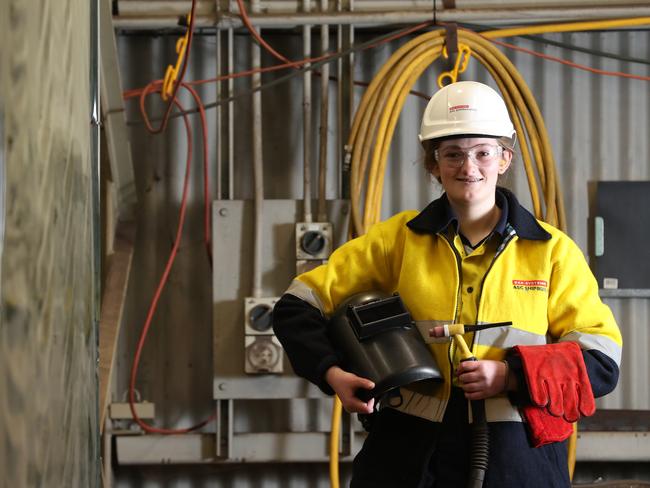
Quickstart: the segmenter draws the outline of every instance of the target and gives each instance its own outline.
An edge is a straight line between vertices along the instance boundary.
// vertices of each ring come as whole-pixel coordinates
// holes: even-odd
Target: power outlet
[[[265,336],[261,335],[245,337],[245,373],[250,374],[254,374],[283,373],[283,350],[279,342],[275,336],[269,335]]]

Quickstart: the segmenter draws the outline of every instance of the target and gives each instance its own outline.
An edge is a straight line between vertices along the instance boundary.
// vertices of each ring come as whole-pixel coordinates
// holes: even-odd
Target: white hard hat
[[[484,84],[472,81],[462,81],[447,85],[434,94],[428,103],[423,116],[419,137],[420,141],[430,140],[457,135],[481,135],[508,139],[512,148],[515,141],[515,131],[504,102],[500,95],[492,88]]]

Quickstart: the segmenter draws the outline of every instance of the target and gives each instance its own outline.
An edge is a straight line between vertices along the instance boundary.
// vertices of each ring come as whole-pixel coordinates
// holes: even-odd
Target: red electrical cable
[[[206,79],[189,81],[184,83],[192,86],[250,76],[257,73],[265,73],[293,67],[327,60],[336,56],[339,53],[329,53],[313,58],[307,58],[297,61],[291,61],[287,63],[253,69]],[[391,41],[398,39],[432,24],[431,22],[424,22],[385,38],[378,42],[364,47],[363,50],[371,49]],[[143,92],[151,86],[162,82],[162,80],[154,80],[144,87],[126,90],[123,93],[123,99],[127,100],[132,98],[141,96]],[[428,100],[428,96],[419,92],[411,91],[412,94]],[[355,81],[354,84],[360,86],[368,86],[369,82]],[[145,124],[151,127],[148,117],[146,117]],[[141,99],[141,112],[144,112],[143,107],[143,103]],[[331,76],[330,80],[336,80],[336,77]]]
[[[616,71],[611,71],[594,68],[576,63],[560,58],[535,51],[504,42],[488,38],[487,39],[491,42],[498,45],[522,52],[548,60],[556,62],[578,69],[601,75],[610,76],[614,76],[645,81],[650,81],[650,77],[648,76],[636,75],[628,73]]]
[[[251,22],[242,0],[237,0],[238,7],[240,11],[240,16],[245,26],[255,40],[273,56],[284,62],[286,67],[291,67],[298,69],[303,65],[308,63],[321,61],[331,58],[334,54],[327,54],[314,58],[309,58],[298,61],[292,61],[278,52],[265,41],[254,27]],[[434,23],[431,20],[420,24],[417,24],[411,28],[401,32],[395,36],[391,36],[381,41],[382,44],[404,36]],[[368,86],[369,84],[365,82],[361,82],[354,80],[353,84],[359,86]],[[418,92],[409,92],[415,95],[422,97],[428,100],[429,97]],[[368,45],[365,49],[377,47],[380,43],[374,45]],[[320,77],[320,72],[316,71],[315,74]],[[337,80],[336,77],[331,76],[330,79]]]
[[[251,22],[244,5],[243,0],[237,0],[238,7],[240,12],[240,16],[245,26],[253,37],[254,37],[261,46],[265,48],[268,52],[279,60],[284,62],[295,68],[299,68],[305,62],[293,62],[275,50],[263,39],[254,27]]]
[[[166,283],[180,245],[185,218],[192,154],[192,132],[188,116],[184,113],[183,118],[185,124],[187,137],[187,152],[186,167],[177,230],[175,240],[162,276],[157,287],[150,305],[134,356],[132,365],[129,386],[129,404],[134,420],[145,432],[161,434],[182,434],[196,430],[204,426],[215,418],[216,413],[201,422],[188,428],[174,429],[157,428],[144,422],[137,414],[135,407],[135,383],[142,350],[162,291]],[[176,98],[171,101],[182,111],[185,110]],[[155,90],[160,91],[162,84]],[[203,141],[206,147],[207,141]]]

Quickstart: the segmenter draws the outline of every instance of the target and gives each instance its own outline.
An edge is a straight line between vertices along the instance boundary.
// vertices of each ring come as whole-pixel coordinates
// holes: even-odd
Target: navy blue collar
[[[496,187],[495,201],[502,210],[501,217],[494,230],[505,236],[507,224],[511,225],[520,238],[532,240],[549,240],[552,236],[542,228],[533,215],[520,205],[513,193],[503,187]],[[408,222],[407,226],[412,230],[419,233],[431,233],[436,234],[444,231],[448,226],[454,224],[457,231],[457,219],[450,205],[446,193],[432,202],[415,217]]]

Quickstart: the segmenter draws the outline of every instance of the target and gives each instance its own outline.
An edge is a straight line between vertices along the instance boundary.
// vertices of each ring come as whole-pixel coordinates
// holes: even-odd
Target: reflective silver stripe
[[[298,280],[294,279],[285,293],[290,294],[305,301],[322,312],[325,316],[324,307],[320,298],[315,291],[305,284]]]
[[[596,350],[606,355],[615,361],[618,366],[620,365],[622,354],[622,347],[609,338],[605,336],[574,331],[560,338],[558,342],[567,341],[577,342],[583,350]]]
[[[422,338],[426,344],[437,343],[448,343],[451,341],[451,337],[447,337],[435,338],[429,336],[429,330],[437,326],[441,326],[454,322],[451,320],[423,320],[421,321],[415,321],[415,324]]]
[[[507,397],[493,397],[485,400],[485,406],[486,420],[489,422],[504,422],[508,421],[513,422],[521,422],[523,421],[519,410],[513,406]]]
[[[392,404],[390,402],[387,406],[407,414],[437,422],[441,422],[444,414],[444,407],[446,403],[436,396],[423,395],[405,388],[400,388],[401,404]]]
[[[491,328],[475,332],[474,344],[493,347],[504,349],[512,347],[516,345],[542,345],[547,343],[546,335],[537,334],[510,326]]]
[[[437,397],[423,395],[404,388],[400,389],[401,399],[401,404],[387,405],[386,406],[395,409],[404,413],[437,422],[441,422],[444,415],[444,407],[447,403]],[[489,422],[523,422],[522,417],[518,409],[512,405],[507,397],[501,396],[490,398],[485,400],[485,406],[486,420]],[[471,409],[469,421],[471,421]]]

